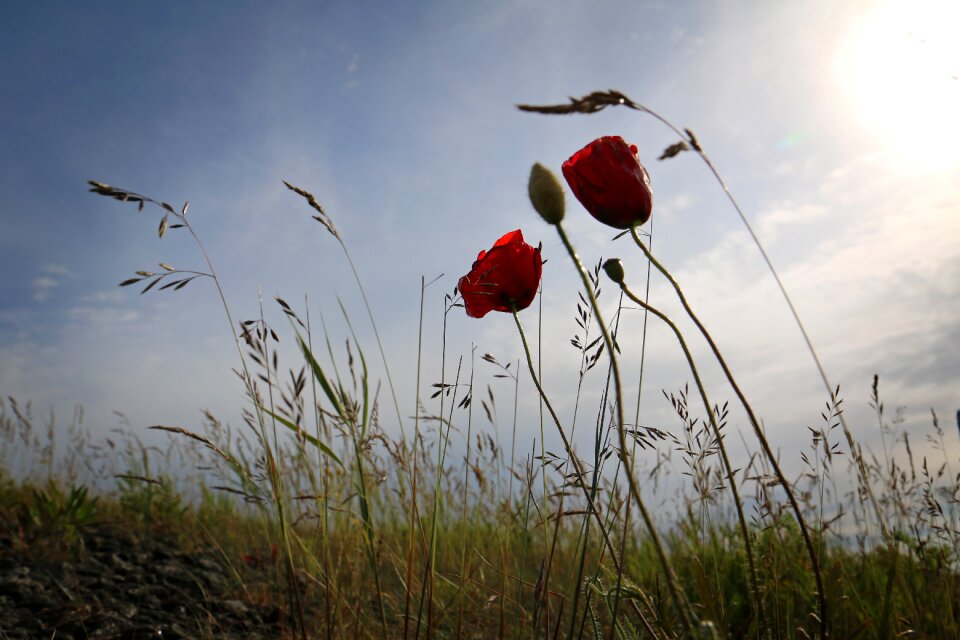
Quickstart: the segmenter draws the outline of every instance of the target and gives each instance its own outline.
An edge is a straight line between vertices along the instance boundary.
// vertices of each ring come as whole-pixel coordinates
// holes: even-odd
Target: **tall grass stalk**
[[[617,555],[615,547],[610,537],[602,516],[594,500],[589,487],[585,483],[586,474],[564,430],[560,419],[549,400],[536,374],[526,336],[515,309],[513,315],[521,340],[531,377],[550,415],[554,422],[563,443],[564,449],[573,465],[577,483],[580,487],[584,495],[587,507],[595,518],[617,573],[622,573],[624,569],[621,558]],[[689,630],[693,629],[693,621],[687,617],[694,615],[683,605],[687,602],[676,599],[684,623],[689,623]],[[649,629],[650,626],[640,608],[634,608]],[[643,507],[647,523],[652,525],[652,521]],[[669,562],[664,554],[662,558],[669,569]],[[657,535],[654,528],[652,538]],[[655,544],[660,543],[657,536]],[[659,550],[663,551],[662,544]]]
[[[609,394],[612,380],[612,366],[608,365],[606,378],[598,402],[596,424],[594,431],[594,447],[593,470],[591,481],[591,494],[595,499],[600,489],[600,483],[605,456],[609,450],[609,431],[602,428],[606,421]],[[602,568],[599,563],[594,569],[592,578],[584,578],[590,531],[590,519],[585,515],[580,531],[582,541],[578,540],[580,551],[580,560],[577,573],[576,584],[588,586],[600,577]],[[618,457],[618,464],[614,473],[614,484],[611,493],[611,499],[607,506],[609,512],[606,527],[612,531],[616,523],[618,511],[614,498],[617,478],[620,470]],[[571,637],[576,624],[576,613],[580,588],[574,594],[573,608],[574,614],[571,619],[570,630]],[[621,302],[623,297],[621,293],[617,313],[615,317],[612,338],[615,342],[619,326]],[[589,608],[585,606],[584,612],[577,638],[582,638],[586,625]],[[610,633],[615,636],[618,613],[615,609],[611,616]],[[595,285],[599,283],[599,271],[602,265],[598,264],[593,273],[588,273]],[[621,538],[620,557],[625,558],[625,545],[623,541],[628,533],[625,527]],[[601,349],[597,351],[594,357],[594,364],[599,358],[600,352],[607,347],[603,344]],[[617,573],[617,584],[623,581],[623,573]],[[592,319],[594,309],[588,304],[589,314]],[[587,600],[584,605],[590,605]],[[583,300],[582,293],[579,298]]]
[[[324,572],[324,586],[326,590],[326,596],[324,600],[324,617],[327,640],[332,640],[334,623],[332,613],[332,606],[336,589],[332,584],[334,577],[331,572],[330,541],[330,462],[328,457],[317,447],[317,462],[322,471],[323,478],[322,487],[322,503],[317,505],[321,515],[321,546],[322,564]],[[315,421],[315,436],[318,442],[329,441],[329,433],[323,428],[326,426],[323,414],[319,407],[319,400],[317,392],[317,380],[315,376],[310,376],[311,386],[312,410]],[[305,318],[306,322],[305,327],[308,349],[313,353],[313,338],[308,296],[304,296]]]
[[[376,536],[370,508],[367,477],[364,461],[364,450],[369,426],[371,405],[369,393],[368,372],[364,354],[358,343],[357,348],[361,364],[361,399],[359,404],[350,397],[339,380],[334,388],[312,353],[303,337],[297,331],[296,335],[298,344],[313,373],[332,406],[337,417],[344,424],[350,437],[354,455],[355,485],[363,530],[367,556],[376,587],[382,636],[387,638],[387,624],[383,590],[376,549]]]
[[[406,442],[404,426],[388,363],[374,316],[361,279],[344,240],[328,214],[312,194],[283,180],[284,185],[290,190],[307,200],[308,205],[320,214],[312,217],[322,224],[338,242],[351,269],[376,339],[390,390],[403,442]]]
[[[420,395],[422,368],[424,312],[425,294],[428,285],[424,276],[421,276],[421,284],[418,329],[417,363],[414,410],[414,432],[411,458],[408,463],[410,472],[411,502],[409,509],[408,544],[406,563],[404,607],[403,621],[404,639],[408,639],[412,590],[415,541],[415,533],[418,529],[422,531],[422,525],[419,520],[417,487],[418,449],[420,437]]]
[[[197,277],[208,276],[214,282],[243,371],[242,380],[249,398],[253,404],[263,446],[267,470],[284,550],[285,563],[289,581],[292,586],[296,585],[296,571],[294,566],[285,498],[280,473],[268,435],[266,421],[256,388],[240,343],[240,339],[219,277],[207,250],[187,216],[189,203],[185,203],[179,212],[167,203],[130,191],[118,188],[93,180],[88,180],[91,192],[125,202],[136,203],[141,211],[147,202],[165,211],[158,229],[158,236],[162,239],[169,229],[178,227],[186,229],[198,249],[208,269],[208,273],[195,275],[181,281],[175,286],[178,290]],[[299,589],[293,587],[289,594],[300,629],[301,639],[306,640],[304,614]],[[149,274],[137,279],[130,279],[121,284],[132,284],[149,277],[154,279],[143,289],[142,293],[152,288],[166,276],[178,271],[168,265],[160,264],[166,273],[154,278],[157,274],[142,271],[137,275]],[[170,215],[177,221],[173,228],[168,223]]]
[[[468,385],[467,422],[466,447],[463,484],[461,521],[466,524],[469,494],[471,463],[471,452],[473,429],[473,404],[472,400],[474,387],[475,361],[476,345],[471,345],[470,376]],[[458,639],[462,637],[467,568],[467,560],[469,537],[465,534],[463,539],[460,568],[460,575],[458,589],[458,605],[456,635]]]
[[[283,470],[280,466],[283,460],[276,456],[271,464],[271,480],[275,486],[274,492],[278,510],[280,510],[280,524],[282,531],[282,539],[289,565],[287,573],[287,579],[289,583],[288,592],[292,597],[302,636],[305,637],[306,631],[301,590],[298,583],[297,573],[293,563],[292,539],[295,534],[291,531],[286,512],[286,499],[282,479]],[[273,374],[276,374],[276,360],[273,361],[275,370],[271,373],[270,358],[264,357],[263,366],[267,388],[268,414],[272,418],[273,450],[280,451],[280,445],[277,428],[277,409],[274,394]],[[264,318],[262,290],[258,289],[258,304],[260,325],[263,329],[260,340],[265,356],[267,356],[267,326]],[[191,226],[187,225],[187,229],[193,234]]]
[[[415,640],[419,637],[422,611],[426,600],[427,608],[427,637],[430,638],[432,633],[433,617],[434,584],[436,576],[435,560],[436,556],[436,541],[442,472],[444,445],[444,405],[447,394],[446,375],[447,322],[451,307],[447,304],[449,299],[445,297],[441,339],[441,373],[438,392],[440,408],[437,418],[438,430],[438,439],[436,471],[436,476],[432,504],[432,512],[424,579],[421,588],[421,598],[418,610],[417,623],[414,633]]]
[[[430,588],[428,606],[428,616],[427,637],[433,637],[433,631],[434,617],[433,613],[436,572],[436,559],[439,531],[439,521],[441,513],[442,492],[441,485],[448,446],[453,423],[453,412],[457,402],[462,364],[462,356],[458,363],[450,404],[449,415],[444,419],[443,412],[443,398],[447,395],[445,391],[440,393],[441,401],[441,411],[438,423],[438,455],[433,505],[433,514],[431,524],[429,565],[430,575]],[[444,345],[446,341],[446,326],[444,326]],[[444,435],[444,426],[446,426],[446,435]]]

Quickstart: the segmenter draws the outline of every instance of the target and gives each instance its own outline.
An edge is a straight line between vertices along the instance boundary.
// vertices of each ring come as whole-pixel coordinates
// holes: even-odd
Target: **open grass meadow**
[[[443,355],[439,377],[416,361],[388,362],[379,341],[329,333],[305,305],[286,299],[265,300],[261,318],[234,318],[210,256],[191,225],[189,208],[96,181],[89,184],[106,209],[141,209],[153,216],[149,231],[197,246],[205,271],[183,271],[166,264],[130,275],[121,285],[151,294],[204,284],[220,300],[237,346],[235,370],[223,376],[245,392],[244,423],[228,425],[210,413],[201,427],[152,426],[166,435],[166,447],[145,444],[140,429],[122,425],[105,437],[94,437],[79,412],[66,420],[12,397],[0,404],[0,518],[13,554],[75,558],[86,553],[84,531],[110,526],[190,552],[209,551],[226,572],[230,596],[248,606],[273,606],[275,636],[307,639],[615,639],[960,638],[960,460],[952,459],[953,417],[932,413],[922,429],[930,456],[918,454],[900,413],[889,410],[880,379],[852,395],[869,400],[876,422],[849,425],[843,412],[847,401],[822,367],[810,340],[810,364],[824,378],[822,423],[808,428],[808,447],[786,452],[770,439],[709,332],[709,319],[696,316],[678,283],[650,248],[650,185],[635,149],[618,138],[601,138],[573,155],[558,175],[536,164],[529,180],[531,221],[538,212],[569,252],[551,259],[580,273],[580,289],[558,292],[576,311],[579,388],[599,389],[570,416],[556,412],[549,386],[542,386],[537,353],[559,346],[537,344],[541,253],[510,229],[474,263],[453,292],[443,294],[446,314],[496,317],[517,330],[522,348],[507,361],[483,351]],[[604,315],[596,297],[601,286],[643,313],[644,321],[669,326],[685,357],[688,385],[662,392],[677,419],[667,428],[646,426],[634,399],[643,381],[620,376],[619,312]],[[617,248],[645,255],[650,273],[625,273],[618,260],[583,265],[562,221],[585,210],[614,233],[628,234]],[[695,135],[612,90],[554,105],[520,107],[546,116],[618,108],[656,117],[678,136],[661,156],[697,155],[727,189]],[[354,267],[335,217],[304,185],[287,184],[291,194]],[[311,303],[366,329],[381,321],[367,303],[359,270],[353,269],[362,306],[348,309],[334,299]],[[519,381],[524,393],[537,393],[541,416],[533,442],[516,438]],[[665,279],[683,309],[682,324],[652,304],[646,296],[650,276]],[[690,344],[705,345],[727,380],[715,389],[704,386]],[[738,431],[751,456],[737,467],[727,450]],[[417,398],[396,397],[393,378],[417,379]],[[879,429],[884,449],[875,455],[858,444],[858,437]],[[789,476],[782,468],[787,457],[804,469]],[[281,343],[297,356],[280,358]],[[748,224],[732,195],[730,206]],[[558,436],[563,448],[546,449]]]

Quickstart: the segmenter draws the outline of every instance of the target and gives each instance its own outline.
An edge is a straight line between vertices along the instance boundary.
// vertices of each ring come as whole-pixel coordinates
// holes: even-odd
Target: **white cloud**
[[[31,283],[33,291],[32,297],[34,301],[39,303],[44,302],[50,298],[54,290],[60,287],[65,279],[72,278],[74,274],[67,268],[57,264],[51,263],[41,266],[42,275],[34,278]]]
[[[109,303],[118,304],[129,298],[129,294],[118,288],[109,290],[96,292],[83,296],[82,300],[86,302]]]
[[[656,216],[666,222],[672,221],[680,212],[690,210],[696,203],[696,197],[689,193],[680,192],[671,195],[661,200],[657,199],[655,202]]]
[[[45,273],[66,278],[73,277],[75,274],[67,268],[61,265],[53,263],[49,263],[42,266],[41,270]]]
[[[34,278],[31,284],[34,290],[33,299],[37,302],[43,302],[49,298],[53,289],[57,288],[60,284],[60,282],[48,276],[42,276],[40,277]]]
[[[791,227],[814,224],[818,223],[828,216],[830,211],[827,207],[821,204],[806,204],[782,203],[760,214],[755,229],[761,240],[767,243],[775,243],[781,239],[782,234],[788,231]]]
[[[67,316],[72,319],[90,325],[104,325],[133,322],[140,317],[140,313],[134,310],[115,307],[102,307],[78,306],[68,309]]]

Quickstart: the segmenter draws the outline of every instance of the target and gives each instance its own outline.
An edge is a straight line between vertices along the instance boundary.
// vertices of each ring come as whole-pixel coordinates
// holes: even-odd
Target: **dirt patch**
[[[41,542],[26,545],[16,536],[0,529],[0,639],[54,638],[64,640],[87,638],[124,640],[200,638],[273,639],[282,635],[279,608],[245,602],[239,585],[221,557],[213,551],[186,552],[164,537],[127,532],[105,524],[85,527],[69,550],[63,541],[51,536]]]

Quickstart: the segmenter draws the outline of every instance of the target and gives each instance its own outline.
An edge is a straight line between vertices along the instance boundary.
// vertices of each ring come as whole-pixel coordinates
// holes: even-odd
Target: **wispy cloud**
[[[73,271],[61,265],[52,263],[44,264],[41,271],[52,276],[57,276],[63,278],[69,278],[75,275]]]
[[[830,214],[830,209],[822,204],[797,204],[788,202],[776,205],[760,214],[756,228],[757,233],[765,242],[774,243],[779,240],[793,227],[818,224]]]
[[[67,268],[57,264],[46,264],[41,267],[41,275],[33,278],[31,282],[31,287],[33,292],[32,297],[34,301],[40,303],[44,302],[50,298],[55,290],[61,286],[65,280],[73,277],[73,273]]]
[[[78,306],[70,308],[67,312],[68,317],[72,319],[86,324],[95,325],[106,325],[132,322],[140,318],[140,313],[134,310],[115,307],[104,307]]]
[[[655,204],[657,217],[666,221],[670,221],[683,212],[688,210],[696,204],[696,199],[694,195],[689,193],[681,192],[670,195],[665,198],[657,200]]]
[[[37,302],[43,302],[47,300],[55,289],[60,285],[60,282],[48,276],[43,276],[34,278],[31,284],[33,289],[33,299]]]

